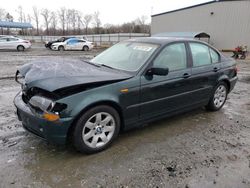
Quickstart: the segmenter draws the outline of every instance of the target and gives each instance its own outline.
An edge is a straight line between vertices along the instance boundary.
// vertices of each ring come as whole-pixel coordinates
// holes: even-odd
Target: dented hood
[[[24,77],[24,81],[27,88],[28,89],[32,87],[37,87],[51,92],[62,88],[79,85],[102,82],[109,81],[118,81],[127,79],[133,76],[130,74],[116,70],[101,66],[96,66],[80,60],[76,60],[61,58],[52,58],[48,59],[37,60],[31,63],[24,65],[18,69],[19,74]]]

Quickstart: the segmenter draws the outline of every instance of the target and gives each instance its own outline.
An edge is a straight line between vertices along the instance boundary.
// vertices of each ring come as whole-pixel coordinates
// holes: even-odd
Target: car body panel
[[[25,86],[23,86],[24,92],[36,87],[59,96],[55,100],[56,103],[66,104],[67,108],[60,112],[61,128],[59,128],[60,137],[66,139],[69,128],[78,117],[87,110],[96,105],[104,104],[113,106],[119,112],[122,122],[122,129],[129,129],[144,123],[202,106],[207,104],[217,84],[221,81],[225,81],[229,87],[229,92],[233,89],[237,80],[237,74],[235,61],[225,57],[217,51],[220,56],[220,62],[199,67],[192,67],[193,59],[192,61],[191,52],[188,46],[189,41],[195,41],[187,39],[173,39],[168,38],[164,39],[160,38],[148,37],[150,38],[131,39],[130,42],[145,42],[159,45],[159,47],[142,67],[136,72],[128,72],[116,70],[106,67],[93,65],[90,63],[67,59],[61,60],[46,60],[23,66],[19,71],[21,75],[25,77]],[[152,62],[161,52],[164,47],[176,42],[184,42],[186,46],[187,58],[187,68],[169,72],[166,76],[148,75],[147,72],[152,66]],[[24,102],[21,106],[22,97],[25,93],[16,97],[14,102],[22,119],[28,116],[29,121],[23,122],[26,126],[30,123],[29,128],[32,128],[39,132],[41,127],[51,127],[52,131],[48,128],[45,136],[41,135],[48,140],[58,140],[53,138],[58,125],[59,124],[39,119],[33,114],[25,112],[23,105],[30,106]],[[63,122],[65,119],[65,128]],[[40,127],[36,124],[42,124]],[[209,47],[209,45],[201,42]]]

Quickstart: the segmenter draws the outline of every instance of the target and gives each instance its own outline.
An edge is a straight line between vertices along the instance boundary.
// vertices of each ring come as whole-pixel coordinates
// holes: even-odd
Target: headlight
[[[67,105],[65,104],[55,102],[52,100],[45,97],[39,96],[34,96],[29,100],[29,104],[32,106],[31,110],[40,117],[41,117],[49,121],[55,121],[59,119],[60,117],[59,115],[62,110],[66,109]]]
[[[29,101],[29,103],[32,107],[37,108],[44,112],[46,112],[59,113],[65,109],[66,109],[67,105],[62,103],[58,103],[52,100],[45,97],[39,96],[33,96]]]
[[[34,96],[29,100],[29,104],[33,107],[38,108],[43,111],[50,111],[51,106],[54,106],[54,102],[51,100],[44,97],[38,96]]]

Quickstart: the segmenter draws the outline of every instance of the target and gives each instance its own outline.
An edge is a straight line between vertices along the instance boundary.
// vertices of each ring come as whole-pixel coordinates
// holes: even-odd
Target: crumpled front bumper
[[[17,114],[18,118],[22,123],[24,128],[30,132],[50,142],[58,144],[65,144],[67,139],[67,135],[69,128],[73,122],[73,118],[60,118],[59,120],[55,121],[50,121],[46,120],[40,116],[40,117],[33,113],[29,106],[23,101],[21,92],[19,92],[14,99],[14,103],[17,109]]]

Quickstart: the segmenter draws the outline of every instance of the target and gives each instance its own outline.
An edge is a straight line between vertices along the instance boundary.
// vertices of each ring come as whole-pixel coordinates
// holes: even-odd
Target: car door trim
[[[162,98],[149,101],[141,103],[128,106],[127,109],[138,107],[148,104],[155,103],[153,102],[158,102],[169,99],[181,96],[192,93],[199,91],[210,89],[213,87],[209,86],[207,87],[206,87],[190,91],[179,94],[174,95]]]

